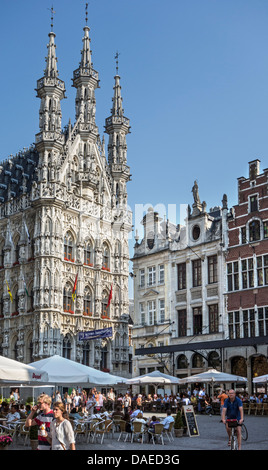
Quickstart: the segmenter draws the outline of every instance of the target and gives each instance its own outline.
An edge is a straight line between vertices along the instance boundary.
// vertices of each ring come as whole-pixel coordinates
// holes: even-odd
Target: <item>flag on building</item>
[[[109,306],[112,299],[112,284],[111,287],[110,292],[108,300],[107,308],[107,310]]]
[[[13,302],[13,297],[11,292],[9,288],[9,286],[7,281],[6,279],[7,289],[10,296],[11,302]]]
[[[31,242],[29,233],[27,225],[25,221],[24,220],[24,224],[26,235],[27,233],[28,243],[30,243]]]
[[[75,300],[77,287],[77,282],[78,272],[75,279],[75,281],[72,293],[72,297],[73,301]]]
[[[25,280],[23,280],[24,284],[24,288],[27,296],[29,297],[29,295],[26,284]]]

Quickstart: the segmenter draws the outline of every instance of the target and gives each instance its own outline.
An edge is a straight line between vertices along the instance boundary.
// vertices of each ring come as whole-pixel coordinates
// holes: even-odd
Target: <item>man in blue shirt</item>
[[[225,401],[223,406],[222,415],[222,421],[226,426],[226,428],[229,439],[228,445],[232,444],[231,443],[231,428],[229,428],[227,421],[229,419],[236,419],[238,423],[237,430],[238,449],[241,450],[241,425],[243,422],[243,404],[241,400],[236,396],[236,392],[232,388],[229,392],[229,397]]]

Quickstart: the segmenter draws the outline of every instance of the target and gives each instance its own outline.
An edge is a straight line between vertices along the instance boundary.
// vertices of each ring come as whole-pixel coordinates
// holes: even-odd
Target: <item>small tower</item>
[[[46,59],[46,66],[43,77],[37,81],[37,96],[41,99],[41,103],[39,113],[39,121],[40,133],[36,135],[36,141],[37,145],[46,141],[50,142],[58,139],[61,132],[61,119],[62,117],[60,101],[65,97],[65,85],[63,81],[58,78],[57,61],[56,55],[55,34],[53,31],[53,8],[52,10],[52,18],[51,31],[49,34],[49,44],[47,45],[48,51]]]
[[[73,73],[73,85],[71,85],[77,89],[75,104],[76,112],[76,121],[80,120],[80,130],[91,131],[97,136],[98,132],[95,120],[96,103],[95,96],[95,89],[99,87],[99,83],[98,72],[94,70],[91,55],[89,33],[90,29],[87,25],[87,4],[86,6],[86,26],[84,27],[83,48],[81,52],[81,61],[78,68]]]
[[[109,135],[108,150],[108,161],[110,169],[114,182],[114,186],[113,190],[117,205],[126,204],[127,193],[126,188],[126,182],[130,179],[129,168],[127,165],[127,149],[126,136],[130,131],[129,119],[124,116],[124,111],[122,104],[120,77],[118,74],[118,58],[119,54],[117,53],[115,57],[117,61],[114,91],[113,102],[113,106],[111,110],[111,116],[105,120],[105,132]]]

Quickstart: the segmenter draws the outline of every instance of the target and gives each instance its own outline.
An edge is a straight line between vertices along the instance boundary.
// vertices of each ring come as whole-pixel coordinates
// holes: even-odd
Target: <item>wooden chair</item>
[[[154,426],[154,431],[149,429],[148,428],[148,432],[152,439],[154,445],[156,440],[157,443],[157,439],[160,439],[162,443],[162,445],[164,445],[163,432],[163,424],[159,423],[156,423]]]
[[[90,420],[87,424],[87,438],[86,442],[88,443],[91,436],[92,435],[93,437],[94,432],[94,428],[95,424],[101,421],[102,420],[100,420],[96,418],[97,419],[94,419]]]
[[[125,438],[124,442],[126,442],[127,441],[129,436],[130,436],[130,433],[126,431],[126,427],[128,423],[126,421],[122,420],[119,422],[120,433],[118,439],[119,442],[120,440],[122,438],[120,437],[125,435]]]
[[[131,439],[131,443],[132,443],[135,437],[141,437],[141,443],[143,443],[143,439],[145,432],[143,429],[142,431],[143,423],[134,421],[133,423],[133,427]]]
[[[112,428],[113,421],[111,420],[103,420],[98,422],[93,425],[93,430],[92,443],[96,440],[99,435],[101,438],[101,444],[102,444],[104,437],[105,434],[109,434]]]
[[[249,410],[248,414],[250,415],[251,414],[256,414],[257,407],[257,403],[253,402],[251,402],[249,406]]]
[[[119,426],[121,419],[122,421],[122,416],[120,415],[113,415],[112,420],[113,418],[113,427],[112,431],[113,433],[120,429],[120,426]]]
[[[166,430],[164,427],[163,432],[163,434],[167,437],[170,442],[174,441],[173,432],[174,422],[170,422],[169,426]]]
[[[17,431],[18,438],[22,438],[24,439],[24,443],[23,445],[25,446],[27,441],[29,437],[29,427],[25,427],[25,423],[21,423],[18,428]]]
[[[245,415],[246,413],[249,414],[249,402],[243,402],[243,409]]]
[[[259,415],[258,414],[262,415],[263,413],[263,403],[257,403],[256,409],[255,411],[255,415]]]
[[[268,414],[268,403],[263,403],[263,406],[262,415]]]
[[[78,423],[74,423],[74,435],[77,440],[78,437],[84,438],[82,437],[86,438],[87,433],[86,424],[84,423],[76,422]]]

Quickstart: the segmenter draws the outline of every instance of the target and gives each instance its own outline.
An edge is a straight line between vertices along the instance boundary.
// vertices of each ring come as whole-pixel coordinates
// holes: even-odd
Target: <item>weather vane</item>
[[[48,8],[48,9],[51,13],[51,30],[53,31],[54,15],[56,13],[53,8],[53,4],[51,8]]]
[[[117,50],[115,57],[116,61],[116,72],[118,75],[118,59],[120,54]]]
[[[85,7],[86,13],[86,20],[85,18],[86,21],[86,25],[88,21],[88,1],[86,4],[86,9]]]

